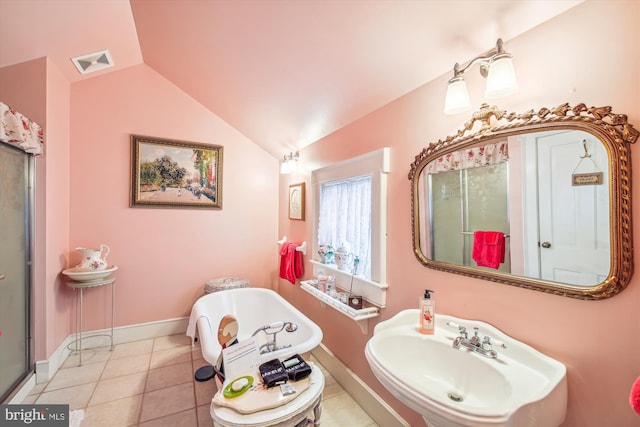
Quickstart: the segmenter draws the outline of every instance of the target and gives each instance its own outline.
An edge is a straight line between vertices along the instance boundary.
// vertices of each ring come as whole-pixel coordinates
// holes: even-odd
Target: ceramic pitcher
[[[340,270],[348,270],[353,261],[353,254],[344,246],[340,246],[335,252],[334,257],[336,265]]]
[[[100,249],[91,249],[80,247],[78,247],[74,250],[81,252],[82,258],[80,263],[77,268],[89,271],[96,271],[105,270],[108,266],[106,258],[110,250],[108,246],[104,244],[100,244]]]

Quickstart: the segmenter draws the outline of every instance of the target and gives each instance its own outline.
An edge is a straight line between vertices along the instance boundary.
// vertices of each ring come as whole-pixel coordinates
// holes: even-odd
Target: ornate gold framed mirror
[[[611,297],[626,287],[633,273],[633,255],[631,201],[631,168],[630,145],[638,139],[639,132],[627,122],[627,115],[613,113],[610,107],[587,107],[583,103],[571,108],[568,104],[517,114],[484,104],[456,134],[430,144],[417,155],[411,166],[413,248],[416,257],[425,267],[569,297],[594,300]]]

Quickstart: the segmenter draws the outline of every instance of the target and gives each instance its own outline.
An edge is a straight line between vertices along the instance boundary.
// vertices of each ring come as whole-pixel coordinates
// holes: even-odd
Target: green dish
[[[234,380],[226,386],[223,390],[223,396],[226,398],[233,398],[239,396],[245,392],[253,385],[254,379],[252,376],[244,376]],[[243,387],[237,391],[232,389],[233,384],[242,379],[247,379],[247,384]]]

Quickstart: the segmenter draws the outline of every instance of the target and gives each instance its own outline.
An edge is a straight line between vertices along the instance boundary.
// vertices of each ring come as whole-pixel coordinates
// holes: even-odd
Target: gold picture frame
[[[305,220],[305,182],[289,185],[289,219],[296,220]]]
[[[223,146],[135,135],[131,135],[131,175],[130,207],[173,208],[222,209],[222,172]]]

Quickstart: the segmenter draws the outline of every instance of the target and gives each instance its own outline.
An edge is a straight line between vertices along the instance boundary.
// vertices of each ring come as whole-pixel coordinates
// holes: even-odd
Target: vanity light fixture
[[[297,168],[297,163],[299,159],[299,154],[297,151],[294,153],[290,152],[289,154],[285,154],[280,166],[280,174],[288,174],[295,171]]]
[[[487,82],[485,93],[485,98],[497,98],[515,93],[518,88],[512,61],[512,55],[504,51],[503,46],[503,41],[499,38],[496,43],[496,47],[484,56],[479,56],[471,60],[465,67],[461,68],[460,64],[456,63],[454,67],[454,75],[449,81],[445,101],[444,114],[456,114],[471,110],[471,105],[464,78],[464,74],[473,64],[478,63],[480,67],[480,72],[482,76],[487,78]]]

